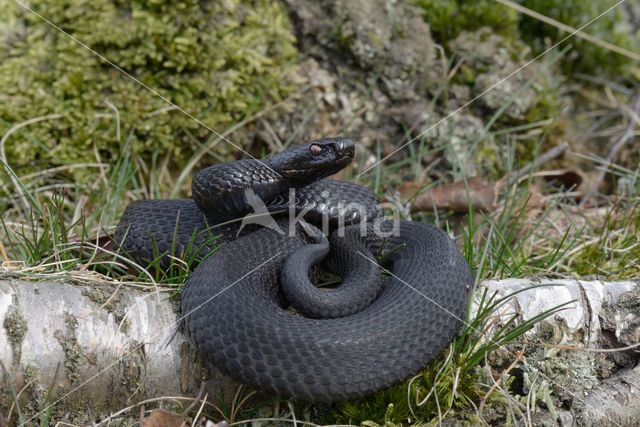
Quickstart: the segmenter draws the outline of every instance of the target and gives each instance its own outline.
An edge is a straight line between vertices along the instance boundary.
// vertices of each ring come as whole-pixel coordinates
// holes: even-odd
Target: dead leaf
[[[411,209],[412,212],[424,211],[432,211],[436,209],[450,210],[455,212],[464,213],[468,211],[470,205],[476,210],[488,212],[494,211],[497,207],[497,198],[501,190],[502,185],[501,182],[493,183],[488,182],[480,177],[474,177],[467,180],[466,185],[464,181],[460,181],[426,190],[417,197],[413,203]],[[400,192],[405,195],[409,193],[415,185],[408,184]]]
[[[561,184],[565,189],[570,190],[577,201],[582,201],[582,200],[593,196],[604,190],[605,183],[600,179],[600,171],[594,171],[584,172],[580,170],[560,170],[558,171],[550,171],[544,178],[548,181],[555,180]]]
[[[141,427],[187,427],[187,422],[184,415],[161,409],[155,409],[145,418],[141,410]]]

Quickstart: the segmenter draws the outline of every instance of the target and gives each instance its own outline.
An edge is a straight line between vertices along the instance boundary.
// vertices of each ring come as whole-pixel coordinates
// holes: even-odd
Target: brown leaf
[[[491,183],[486,181],[480,177],[474,177],[467,180],[467,183],[460,181],[426,190],[416,198],[411,208],[412,212],[423,211],[431,211],[435,209],[443,209],[461,213],[467,212],[470,205],[476,210],[488,212],[494,211],[497,207],[497,198],[501,189],[501,183]],[[403,188],[402,194],[407,194],[410,190],[412,186],[408,185]]]
[[[141,427],[184,427],[187,425],[185,416],[181,414],[176,413],[162,409],[155,409],[145,418],[141,415]]]

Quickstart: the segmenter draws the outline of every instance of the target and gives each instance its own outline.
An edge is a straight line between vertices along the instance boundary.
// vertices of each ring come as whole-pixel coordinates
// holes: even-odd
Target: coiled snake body
[[[304,219],[319,226],[322,218],[335,229],[328,239],[316,229],[281,219],[273,222],[289,231],[262,227],[236,237],[237,224],[213,228],[213,233],[222,232],[225,243],[195,269],[182,292],[181,307],[187,332],[205,358],[241,382],[269,392],[305,401],[335,401],[362,397],[417,373],[455,337],[465,313],[468,288],[473,282],[469,268],[450,238],[440,230],[420,222],[373,221],[381,213],[373,194],[362,186],[323,179],[347,165],[354,156],[353,142],[345,139],[331,138],[297,145],[264,161],[244,160],[204,168],[193,180],[193,200],[163,200],[134,202],[127,208],[115,233],[119,242],[135,259],[150,260],[154,250],[182,253],[190,246],[199,248],[203,255],[212,250],[206,243],[207,227],[252,213],[250,197],[258,196],[272,212],[292,205],[286,192],[295,187],[295,209],[310,209]],[[319,262],[343,279],[336,289],[322,290],[309,280]],[[384,280],[376,259],[383,259],[388,271]],[[340,226],[340,220],[352,225]]]

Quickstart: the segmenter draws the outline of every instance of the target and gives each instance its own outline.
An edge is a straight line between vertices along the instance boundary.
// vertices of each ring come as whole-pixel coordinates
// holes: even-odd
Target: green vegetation
[[[475,314],[468,317],[460,335],[456,338],[444,355],[430,365],[424,372],[401,384],[382,391],[370,398],[342,404],[341,409],[344,422],[364,425],[368,421],[374,420],[386,426],[421,425],[455,415],[460,415],[471,423],[480,423],[482,418],[481,408],[486,404],[503,406],[508,419],[521,417],[523,413],[509,413],[515,410],[509,401],[513,397],[492,387],[493,380],[487,377],[492,374],[481,368],[481,364],[490,353],[498,349],[505,350],[511,360],[517,358],[514,343],[537,323],[561,309],[565,304],[541,313],[537,316],[515,326],[520,315],[516,313],[496,326],[493,318],[498,310],[521,290],[501,298],[491,295],[485,290],[479,299]],[[507,373],[507,378],[502,378],[508,390],[510,381]],[[491,339],[487,339],[486,334],[490,329],[493,335]]]
[[[601,76],[606,75],[617,77],[621,74],[626,75],[630,72],[633,64],[628,58],[614,53],[579,38],[574,38],[569,42],[574,48],[574,52],[566,58],[564,67],[567,72],[573,72],[596,73]],[[522,5],[572,27],[579,28],[603,13],[617,2],[610,0],[592,0],[588,1],[574,0],[567,2],[559,2],[555,0],[519,0]],[[640,40],[640,34],[632,34],[628,24],[625,20],[619,6],[607,14],[596,20],[586,28],[585,32],[600,39],[629,50],[639,52]],[[520,30],[523,40],[531,44],[536,52],[541,52],[548,47],[548,39],[552,43],[560,41],[568,34],[530,17],[523,16],[520,21]]]
[[[615,212],[609,212],[600,228],[600,232],[588,241],[584,242],[580,248],[570,260],[569,267],[578,275],[595,275],[609,277],[613,279],[630,279],[637,278],[640,273],[640,219],[639,205],[633,206],[619,207]],[[619,213],[627,209],[629,210],[622,215]]]
[[[161,261],[165,255],[154,250],[154,258],[146,265],[139,265],[118,252],[104,235],[104,230],[116,223],[128,200],[135,199],[145,190],[137,179],[142,170],[149,170],[143,162],[134,162],[129,144],[124,144],[118,156],[118,161],[101,177],[90,196],[83,198],[85,187],[79,186],[66,192],[50,191],[45,187],[33,188],[5,164],[5,168],[12,177],[16,190],[15,197],[18,203],[12,205],[10,210],[5,206],[0,205],[0,235],[6,251],[11,260],[19,260],[22,268],[18,268],[18,274],[31,275],[62,274],[90,269],[109,277],[127,280],[140,280],[154,285],[161,284],[180,287],[188,277],[196,264],[202,260],[202,250],[206,247],[215,248],[217,237],[214,230],[207,238],[196,241],[195,236],[180,259],[172,248],[169,265],[161,269]],[[86,214],[81,211],[85,203],[90,206],[102,206],[101,210]],[[156,171],[151,178],[151,182],[159,180],[158,176],[161,172]],[[22,219],[18,221],[12,221],[16,216]]]
[[[470,1],[466,0],[413,0],[415,4],[424,10],[424,18],[430,25],[435,39],[445,46],[464,31],[475,31],[485,26],[514,43],[525,41],[527,45],[532,47],[536,55],[569,35],[554,27],[527,16],[520,16],[515,10],[491,0]],[[620,73],[628,74],[632,64],[629,59],[576,37],[568,42],[575,50],[564,59],[563,68],[568,72],[577,72],[605,74],[617,77]],[[579,28],[605,11],[615,3],[610,0],[583,1],[579,0],[562,1],[554,0],[517,0],[519,4],[572,27]],[[637,51],[637,47],[640,43],[640,35],[634,35],[625,21],[619,7],[587,26],[585,32],[596,37],[632,51]]]
[[[497,33],[512,39],[517,37],[518,27],[518,14],[513,10],[497,4],[492,0],[479,0],[475,1],[461,0],[414,0],[415,4],[424,10],[424,18],[429,24],[434,38],[440,43],[446,43],[454,39],[463,31],[474,31],[484,27],[489,27]]]
[[[296,57],[295,42],[285,10],[277,3],[262,0],[200,1],[80,1],[31,1],[28,5],[44,17],[213,129],[221,129],[249,116],[287,94],[294,86],[286,77]],[[117,161],[120,146],[126,139],[130,144],[133,157],[149,160],[160,151],[169,157],[175,166],[180,166],[200,143],[213,136],[210,131],[104,61],[35,15],[22,9],[16,2],[4,1],[0,13],[0,21],[7,23],[0,27],[0,135],[22,121],[53,114],[57,116],[24,130],[7,141],[5,149],[9,163],[18,172],[39,170],[62,165]],[[92,174],[80,167],[70,172],[86,184]]]

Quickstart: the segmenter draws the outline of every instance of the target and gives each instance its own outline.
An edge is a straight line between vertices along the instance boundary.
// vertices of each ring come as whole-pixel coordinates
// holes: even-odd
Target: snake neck
[[[192,185],[192,196],[197,205],[205,214],[210,222],[215,224],[228,221],[245,216],[246,214],[260,210],[265,200],[270,200],[282,193],[286,192],[290,184],[283,176],[260,160],[247,159],[208,167],[200,171],[194,178]]]

